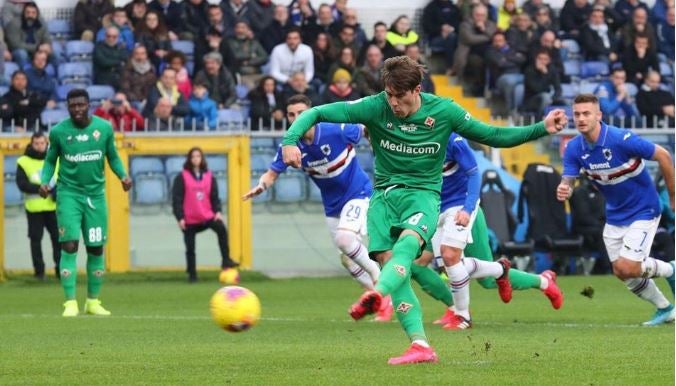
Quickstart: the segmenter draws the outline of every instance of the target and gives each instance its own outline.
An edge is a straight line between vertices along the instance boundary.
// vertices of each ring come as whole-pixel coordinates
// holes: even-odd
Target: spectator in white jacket
[[[281,84],[287,83],[292,75],[297,72],[303,72],[308,81],[314,77],[314,62],[313,51],[308,45],[302,44],[300,29],[296,27],[292,27],[286,33],[286,42],[275,46],[270,56],[270,75],[273,77]]]

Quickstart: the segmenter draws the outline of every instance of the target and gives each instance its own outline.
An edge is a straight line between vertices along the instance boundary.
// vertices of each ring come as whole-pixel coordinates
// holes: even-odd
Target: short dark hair
[[[297,94],[288,98],[287,102],[287,106],[289,105],[300,104],[304,104],[308,106],[308,107],[312,107],[312,103],[310,99],[310,98],[303,94]]]
[[[386,22],[385,24],[383,21],[377,21],[374,25],[373,27],[374,29],[380,26],[386,27],[387,28]]]
[[[122,12],[123,14],[124,12],[126,16],[126,10],[122,7],[116,7],[115,9],[114,7],[113,14]]]
[[[301,29],[300,28],[296,26],[292,26],[286,30],[285,37],[285,38],[289,36],[292,33],[297,33],[302,37]]]
[[[589,93],[584,93],[582,94],[578,94],[574,99],[573,104],[590,103],[592,103],[598,105],[599,101],[597,97],[593,94]]]
[[[31,142],[32,144],[33,140],[40,138],[46,138],[46,136],[44,132],[40,130],[36,131],[31,135]]]
[[[186,159],[183,165],[183,169],[188,171],[192,170],[192,166],[191,159],[192,153],[196,151],[199,152],[202,158],[201,162],[199,166],[201,172],[203,172],[207,171],[208,167],[207,163],[206,158],[203,151],[200,147],[194,147],[189,150],[187,154]]]
[[[174,59],[178,58],[182,61],[183,65],[185,65],[187,61],[187,57],[186,56],[183,52],[175,50],[171,50],[166,54],[166,58],[165,59],[167,64],[171,63]]]
[[[356,30],[354,26],[346,24],[343,24],[340,29],[340,32],[342,32],[347,29],[349,29],[353,31],[351,32],[355,32],[355,29]]]
[[[536,53],[535,57],[536,57],[542,54],[547,55],[551,60],[551,55],[548,49],[544,48],[541,48],[537,50]]]
[[[25,71],[21,69],[17,69],[19,70],[14,71],[11,76],[10,82],[13,81],[16,76],[21,75],[22,75],[27,78],[27,75]]]
[[[79,88],[75,88],[75,89],[70,90],[67,94],[66,100],[69,101],[72,99],[80,97],[85,97],[88,102],[89,100],[89,95],[86,89]]]
[[[411,91],[421,84],[424,72],[424,66],[421,64],[406,56],[396,56],[385,60],[381,76],[382,84],[397,91]]]

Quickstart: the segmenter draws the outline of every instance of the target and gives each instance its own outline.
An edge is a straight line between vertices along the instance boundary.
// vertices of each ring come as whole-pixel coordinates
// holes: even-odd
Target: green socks
[[[61,253],[61,258],[59,266],[60,268],[60,281],[63,288],[66,300],[75,300],[77,272],[77,253],[68,253],[62,250]]]
[[[420,304],[411,287],[410,280],[406,280],[403,284],[397,287],[391,294],[394,310],[397,318],[410,340],[410,341],[419,340],[427,341],[422,321],[422,312]],[[406,274],[406,278],[410,277]]]
[[[97,255],[88,254],[87,261],[87,275],[88,283],[87,281],[88,297],[90,299],[97,299],[99,295],[101,286],[103,282],[103,277],[105,269],[104,264],[104,260],[103,255]]]
[[[391,294],[394,296],[393,292],[399,287],[403,285],[407,280],[410,281],[410,271],[413,260],[418,256],[420,249],[418,239],[412,235],[405,235],[398,240],[392,249],[392,258],[383,266],[379,280],[374,289],[384,296]],[[408,285],[410,289],[410,282]]]
[[[417,282],[425,292],[433,298],[442,302],[449,307],[453,305],[453,298],[448,286],[438,274],[427,266],[423,266],[413,263],[411,266],[411,278]]]
[[[541,278],[538,275],[524,272],[516,269],[509,269],[509,279],[513,289],[515,290],[540,289]],[[489,277],[487,278],[479,279],[478,281],[481,286],[486,289],[491,289],[498,288],[494,278]]]

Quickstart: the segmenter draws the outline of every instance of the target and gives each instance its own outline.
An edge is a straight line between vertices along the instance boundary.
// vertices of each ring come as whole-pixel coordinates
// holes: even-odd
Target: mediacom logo
[[[418,155],[435,154],[440,151],[440,144],[438,143],[431,142],[412,145],[391,142],[385,139],[380,139],[380,147],[388,150],[406,154]]]
[[[93,151],[89,151],[84,153],[70,154],[66,154],[64,157],[67,161],[72,162],[82,162],[97,161],[102,159],[102,151],[98,150]]]

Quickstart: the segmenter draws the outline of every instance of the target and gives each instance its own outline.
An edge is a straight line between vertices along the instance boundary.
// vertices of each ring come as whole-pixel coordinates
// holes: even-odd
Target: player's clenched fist
[[[282,147],[282,152],[283,162],[288,165],[296,168],[300,168],[301,164],[301,154],[300,150],[297,146],[293,145],[286,145]]]
[[[126,177],[121,180],[121,181],[123,189],[126,192],[130,190],[132,186],[132,181],[130,177]]]
[[[566,115],[564,110],[560,109],[556,109],[549,112],[545,118],[544,121],[547,132],[551,134],[554,134],[564,129],[568,124],[568,119]]]
[[[572,189],[570,185],[563,183],[562,183],[558,185],[557,190],[557,199],[560,201],[564,201],[568,199],[571,195],[572,193]]]
[[[45,198],[49,195],[50,189],[48,185],[42,184],[44,185],[40,185],[38,194],[43,198]]]

